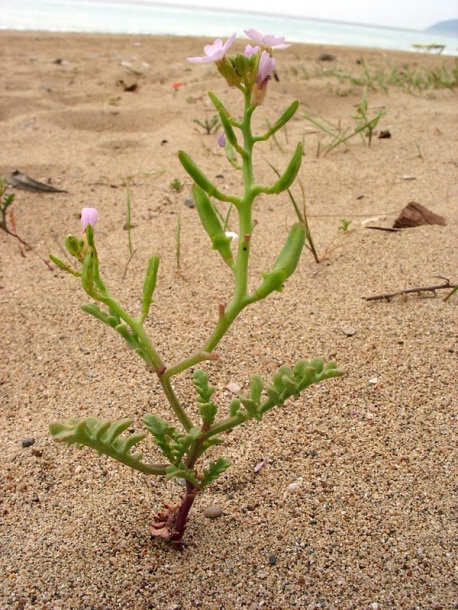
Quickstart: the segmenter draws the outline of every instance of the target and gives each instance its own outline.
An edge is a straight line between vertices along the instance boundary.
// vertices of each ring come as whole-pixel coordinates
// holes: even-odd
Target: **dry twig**
[[[378,295],[374,295],[369,297],[362,297],[367,301],[381,300],[385,300],[389,301],[394,297],[403,295],[412,294],[416,293],[417,294],[425,292],[426,293],[431,292],[434,297],[437,290],[450,289],[456,289],[458,285],[451,284],[449,279],[445,278],[441,276],[434,276],[440,278],[444,280],[442,284],[419,287],[409,288],[390,293],[386,293]]]

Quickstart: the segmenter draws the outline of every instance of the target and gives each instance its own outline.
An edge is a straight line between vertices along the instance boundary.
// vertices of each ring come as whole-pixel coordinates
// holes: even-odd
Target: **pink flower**
[[[244,30],[245,34],[254,41],[259,44],[273,49],[279,49],[279,50],[288,48],[291,46],[288,44],[284,44],[285,38],[283,37],[276,37],[270,34],[264,34],[254,29],[247,29],[249,30]]]
[[[190,57],[186,59],[191,63],[200,64],[214,62],[221,60],[232,45],[236,37],[236,32],[234,32],[223,45],[222,39],[217,39],[210,45],[205,45],[204,50],[205,56],[201,57]]]
[[[245,57],[249,58],[253,55],[257,53],[260,49],[260,47],[258,46],[253,46],[249,44],[247,44],[245,48],[244,53]]]
[[[220,147],[224,148],[226,143],[226,137],[225,132],[222,132],[218,137],[217,142]]]
[[[88,225],[91,225],[93,229],[98,219],[98,213],[96,208],[83,208],[81,214],[81,222],[83,231],[85,231]]]
[[[275,59],[271,57],[267,51],[263,51],[260,58],[257,76],[256,77],[256,81],[257,85],[261,88],[266,85],[276,65]]]

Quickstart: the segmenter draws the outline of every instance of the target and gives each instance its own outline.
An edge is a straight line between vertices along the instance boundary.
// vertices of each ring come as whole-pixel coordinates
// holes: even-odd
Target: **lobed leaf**
[[[86,446],[111,457],[127,465],[136,470],[149,474],[165,475],[165,467],[161,465],[149,465],[141,461],[142,455],[139,451],[132,455],[131,449],[147,436],[145,432],[137,432],[125,437],[119,436],[132,425],[132,421],[126,418],[113,422],[106,420],[100,420],[93,417],[82,419],[71,419],[64,423],[53,422],[49,428],[52,436],[56,442],[64,442],[68,444],[74,444],[79,447]]]

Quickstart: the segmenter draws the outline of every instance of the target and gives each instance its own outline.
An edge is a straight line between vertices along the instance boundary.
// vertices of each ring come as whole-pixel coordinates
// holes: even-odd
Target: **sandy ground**
[[[301,109],[276,144],[261,146],[255,160],[260,182],[274,180],[268,161],[282,169],[298,141],[304,140],[305,154],[300,176],[305,192],[311,229],[322,261],[317,265],[308,251],[283,292],[244,312],[219,347],[219,361],[206,366],[221,401],[230,399],[229,383],[246,388],[250,375],[258,371],[267,380],[280,364],[316,356],[334,359],[346,372],[345,377],[315,386],[262,421],[236,429],[219,450],[233,465],[195,504],[181,554],[149,536],[150,518],[164,503],[178,500],[182,490],[178,483],[147,477],[92,452],[55,444],[48,433],[49,422],[90,415],[116,419],[129,414],[138,430],[144,412],[168,415],[155,379],[111,331],[79,310],[86,297],[76,279],[57,270],[49,271],[39,256],[61,253],[65,234],[79,231],[79,213],[82,206],[96,206],[101,214],[96,233],[104,279],[123,304],[135,313],[141,293],[142,275],[150,255],[162,256],[154,309],[147,326],[167,364],[187,355],[204,341],[217,317],[218,304],[230,299],[231,279],[199,226],[196,210],[184,205],[192,184],[176,158],[178,148],[190,153],[223,190],[238,191],[240,179],[215,142],[192,119],[209,119],[214,115],[206,94],[212,88],[235,113],[240,112],[240,97],[219,78],[214,67],[190,66],[184,58],[200,54],[204,41],[186,38],[0,32],[2,63],[0,175],[16,169],[68,192],[43,195],[16,189],[13,210],[17,232],[35,249],[22,257],[17,241],[2,232],[0,257],[1,369],[0,609],[239,609],[457,609],[457,431],[458,297],[442,302],[446,291],[368,302],[363,297],[441,282],[436,275],[458,282],[457,247],[458,219],[456,91],[430,89],[414,95],[394,86],[366,91],[371,111],[386,109],[378,129],[390,131],[392,137],[367,143],[357,136],[326,155],[316,155],[328,140],[303,118],[304,112],[347,128],[364,92],[358,83],[321,74],[334,67],[347,74],[362,75],[361,56],[369,71],[453,67],[453,58],[356,49],[295,45],[277,56],[279,82],[271,81],[267,99],[255,117],[261,131],[295,98]],[[286,195],[260,198],[256,205],[256,228],[251,283],[270,267],[296,215]],[[424,226],[395,233],[368,229],[365,220],[387,228],[411,200],[445,217],[446,226]],[[128,235],[125,226],[127,177],[131,186],[133,259],[129,262]],[[189,374],[176,380],[175,389],[193,413]],[[221,506],[225,514],[212,521],[202,514],[211,505]],[[177,221],[181,221],[180,258],[177,269]],[[323,51],[335,53],[336,61],[318,62]],[[179,194],[169,184],[177,177],[185,186]],[[346,233],[338,230],[341,219],[353,221]],[[146,443],[145,454],[158,458],[152,443]]]

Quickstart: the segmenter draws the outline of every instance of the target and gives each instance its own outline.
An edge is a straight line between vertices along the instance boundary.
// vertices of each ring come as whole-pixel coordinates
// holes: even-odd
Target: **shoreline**
[[[141,33],[149,35],[197,36],[222,37],[228,34],[227,29],[241,31],[248,26],[245,16],[250,15],[258,22],[257,28],[266,31],[280,30],[287,39],[294,42],[363,47],[416,52],[411,45],[440,45],[444,47],[447,56],[458,56],[457,39],[446,35],[432,35],[426,31],[375,25],[324,20],[303,17],[293,18],[287,15],[259,14],[241,11],[234,13],[223,9],[219,10],[208,7],[198,11],[189,7],[182,7],[187,16],[180,28],[170,24],[175,22],[180,10],[178,5],[163,5],[159,3],[153,5],[133,4],[123,20],[114,13],[108,20],[99,6],[94,5],[93,21],[104,24],[103,29],[112,31],[94,32],[94,23],[90,21],[86,15],[64,11],[56,22],[50,13],[46,19],[46,14],[28,18],[37,20],[35,25],[28,21],[26,12],[22,18],[24,23],[29,23],[29,31],[51,31],[77,33],[81,32],[107,34],[124,33],[134,35]],[[21,23],[21,28],[14,31],[27,31]],[[148,28],[147,22],[158,24]],[[175,29],[177,33],[169,34],[170,29]],[[159,12],[155,22],[154,11]],[[109,3],[100,6],[109,8]],[[8,15],[3,22],[8,24]],[[54,24],[54,28],[48,29],[50,24]],[[131,32],[123,32],[128,27]],[[160,31],[167,28],[168,32]],[[148,13],[148,7],[152,12]]]

